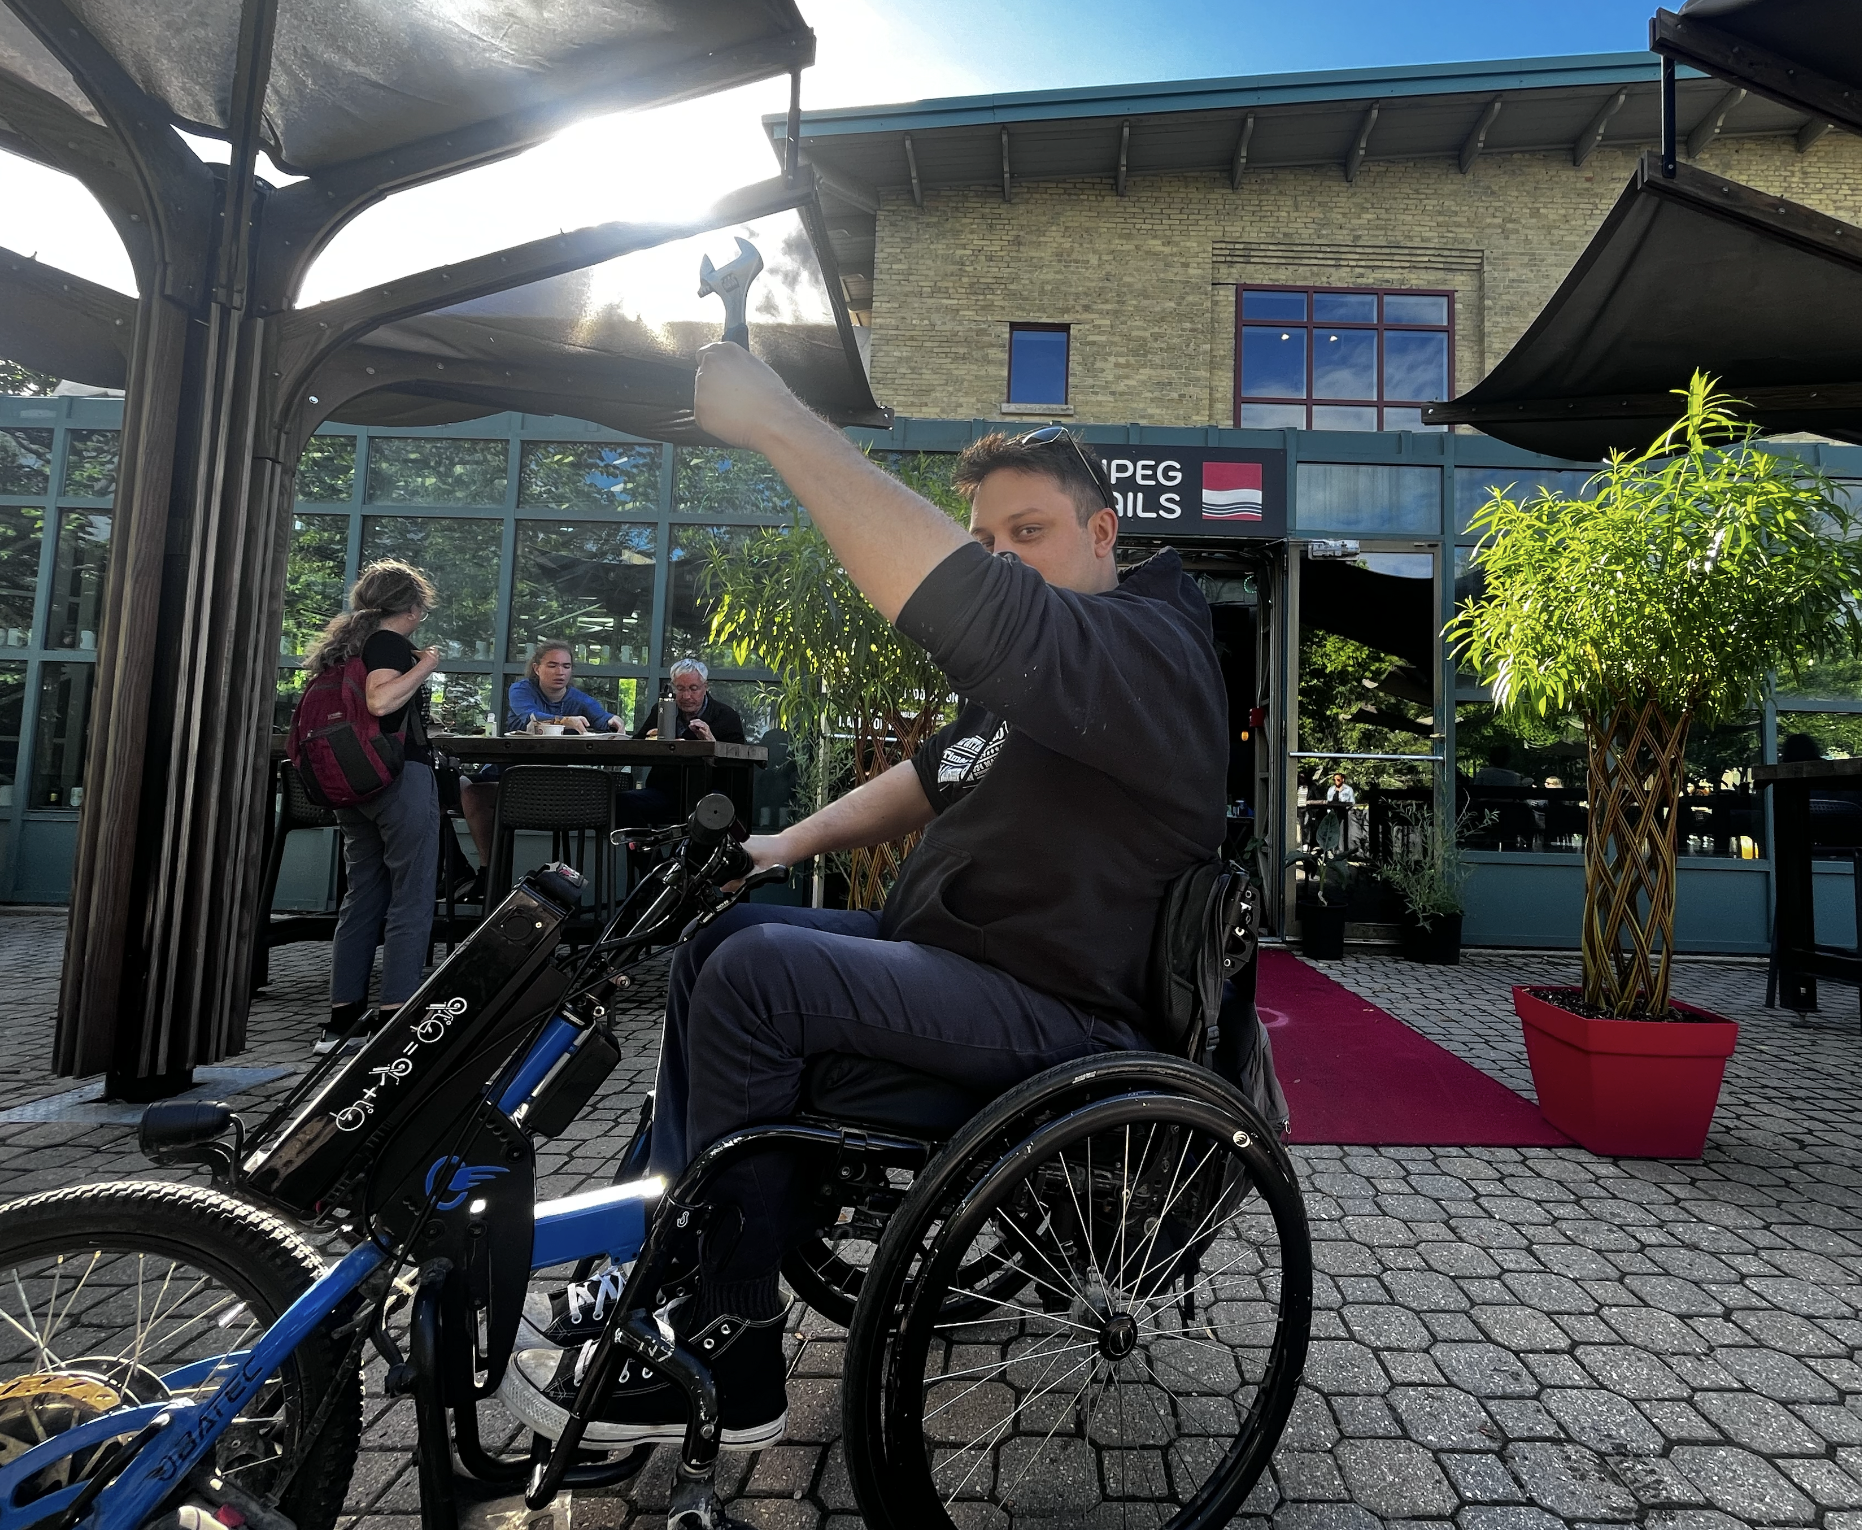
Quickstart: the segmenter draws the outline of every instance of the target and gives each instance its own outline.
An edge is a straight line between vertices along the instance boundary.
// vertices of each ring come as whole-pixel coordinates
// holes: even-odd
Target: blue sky
[[[966,94],[1326,69],[1620,51],[1643,48],[1655,0],[1565,0],[1555,5],[1499,0],[1203,0],[1145,4],[1105,0],[799,0],[818,37],[818,62],[804,77],[804,105],[835,108]],[[390,198],[349,224],[314,266],[301,299],[311,303],[432,266],[607,219],[667,216],[707,205],[730,188],[765,178],[775,167],[759,118],[787,106],[786,82],[773,81],[659,112],[592,120],[517,158]],[[0,244],[128,292],[134,283],[120,241],[90,195],[67,177],[0,152]],[[223,147],[202,143],[203,157],[225,158]]]

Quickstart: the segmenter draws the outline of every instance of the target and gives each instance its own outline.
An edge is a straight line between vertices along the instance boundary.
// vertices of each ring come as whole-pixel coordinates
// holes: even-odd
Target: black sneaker
[[[515,1348],[522,1350],[546,1348],[573,1349],[599,1336],[610,1308],[621,1297],[629,1267],[615,1267],[601,1272],[585,1280],[569,1282],[562,1290],[546,1296],[534,1292],[527,1295]]]
[[[683,1341],[711,1365],[721,1416],[721,1449],[758,1451],[781,1440],[787,1424],[786,1365],[782,1350],[782,1319],[752,1325],[727,1315]],[[583,1440],[591,1446],[632,1446],[679,1443],[684,1437],[688,1410],[684,1392],[658,1368],[631,1356],[624,1362],[615,1385],[588,1424]],[[596,1346],[592,1340],[576,1350],[531,1349],[514,1355],[498,1395],[508,1410],[537,1433],[554,1440],[562,1435],[575,1394]]]

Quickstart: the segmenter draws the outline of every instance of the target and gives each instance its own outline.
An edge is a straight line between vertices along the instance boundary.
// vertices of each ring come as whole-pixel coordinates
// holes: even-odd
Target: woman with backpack
[[[434,909],[440,813],[432,758],[423,724],[424,684],[441,660],[438,647],[415,650],[410,637],[438,598],[426,575],[404,562],[386,559],[366,566],[349,594],[348,609],[330,622],[303,662],[312,675],[293,727],[293,758],[312,795],[333,805],[343,838],[347,886],[333,941],[330,1017],[314,1051],[327,1053],[352,1034],[366,1035],[410,997],[423,979]],[[378,944],[384,953],[379,1015],[366,1023],[370,974]],[[316,695],[316,717],[303,715]]]

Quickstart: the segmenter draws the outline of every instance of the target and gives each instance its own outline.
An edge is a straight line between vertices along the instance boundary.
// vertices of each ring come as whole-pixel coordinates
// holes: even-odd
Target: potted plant
[[[1436,832],[1434,816],[1422,803],[1403,803],[1395,806],[1391,849],[1378,860],[1378,875],[1401,899],[1404,906],[1403,955],[1412,961],[1455,966],[1460,958],[1465,889],[1470,871],[1460,849],[1461,818],[1447,834]]]
[[[1830,479],[1782,449],[1763,449],[1710,379],[1696,373],[1679,422],[1639,455],[1617,454],[1591,482],[1588,501],[1545,491],[1515,500],[1497,493],[1474,517],[1482,538],[1472,564],[1486,586],[1451,622],[1449,638],[1492,691],[1496,712],[1549,719],[1573,714],[1584,730],[1589,776],[1581,988],[1514,990],[1542,1109],[1547,1119],[1596,1152],[1632,1156],[1698,1157],[1738,1031],[1732,1022],[1671,1000],[1677,833],[1685,808],[1685,756],[1690,727],[1744,717],[1761,702],[1771,672],[1798,671],[1807,660],[1862,653],[1862,548],[1850,540],[1854,519]]]
[[[1286,865],[1303,867],[1307,873],[1296,894],[1295,909],[1300,927],[1302,954],[1312,959],[1335,960],[1344,955],[1344,935],[1352,869],[1350,862],[1337,850],[1321,847],[1303,850],[1287,857]]]

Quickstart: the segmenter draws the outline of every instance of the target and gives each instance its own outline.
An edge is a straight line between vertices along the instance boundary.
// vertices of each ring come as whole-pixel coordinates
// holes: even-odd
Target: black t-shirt
[[[410,703],[379,718],[383,732],[406,731],[406,759],[432,764],[432,756],[427,744],[425,727],[428,693],[424,685]],[[418,655],[409,638],[386,629],[377,631],[366,640],[361,654],[366,671],[391,670],[404,675],[417,666]],[[414,712],[415,727],[408,727],[410,709]]]

